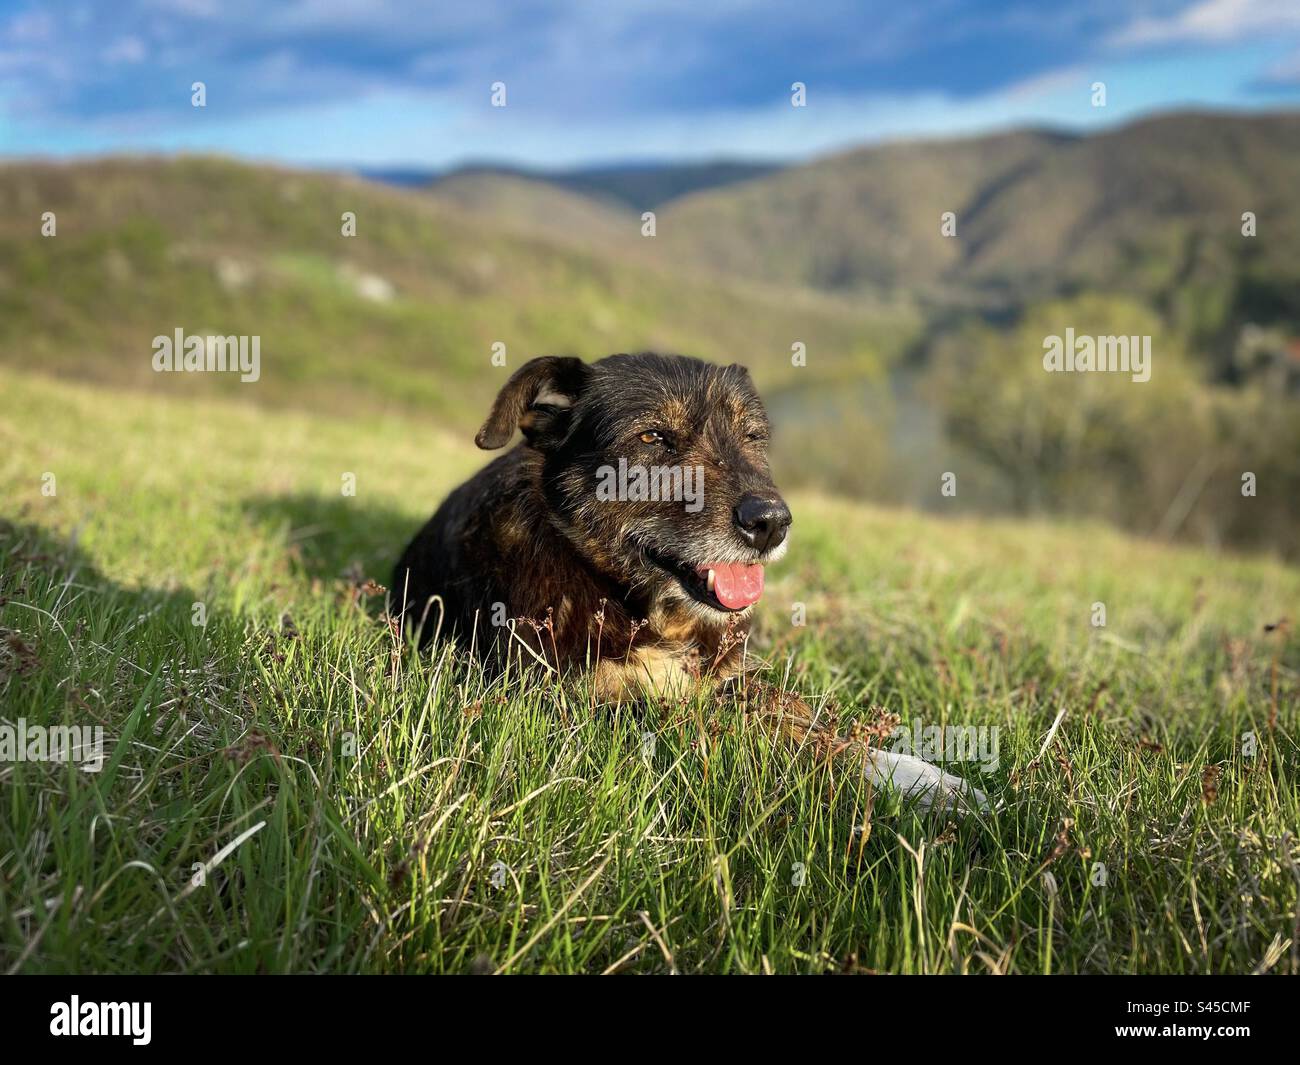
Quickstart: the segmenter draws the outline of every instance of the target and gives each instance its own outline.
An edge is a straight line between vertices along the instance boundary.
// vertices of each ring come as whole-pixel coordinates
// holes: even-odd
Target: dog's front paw
[[[872,785],[898,792],[921,809],[954,812],[988,811],[991,807],[986,796],[963,779],[917,757],[887,750],[871,742],[884,740],[898,719],[885,717],[874,726],[858,726],[841,731],[836,713],[830,708],[815,709],[799,695],[762,681],[748,679],[734,682],[747,715],[778,735],[827,759],[865,761]]]

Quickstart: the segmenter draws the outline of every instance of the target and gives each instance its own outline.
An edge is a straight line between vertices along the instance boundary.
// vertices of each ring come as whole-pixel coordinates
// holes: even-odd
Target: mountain
[[[775,172],[777,167],[740,163],[688,165],[629,164],[625,166],[551,172],[500,167],[464,167],[426,182],[429,195],[456,208],[490,218],[494,224],[618,256],[624,261],[658,261],[679,269],[694,269],[698,264],[659,254],[664,250],[642,237],[642,215],[690,193],[724,187]],[[417,172],[390,172],[382,179],[414,188]]]
[[[611,253],[634,254],[641,253],[640,216],[612,200],[596,199],[558,184],[507,171],[485,170],[459,172],[438,181],[428,190],[432,197],[456,210],[489,219],[493,225],[528,233],[546,235],[569,243],[602,248]]]
[[[904,289],[938,300],[971,299],[997,304],[1090,288],[1118,290],[1170,305],[1212,296],[1280,313],[1300,312],[1300,204],[1300,113],[1241,115],[1183,113],[1152,118],[1086,137],[1031,131],[957,140],[887,144],[849,152],[738,184],[685,195],[664,206],[659,217],[660,250],[726,273],[844,293]],[[1257,217],[1257,236],[1242,237],[1242,215],[1251,210]],[[943,212],[956,215],[956,236],[941,234]]]
[[[443,176],[441,171],[416,167],[360,167],[354,172],[359,176],[368,180],[403,188],[418,188],[427,186],[437,181]]]
[[[1247,322],[1278,323],[1300,319],[1300,210],[1293,193],[1300,185],[1300,113],[1243,115],[1186,112],[1153,117],[1086,136],[1034,129],[952,140],[909,141],[876,145],[781,169],[748,166],[625,168],[557,174],[482,169],[461,171],[432,184],[431,195],[502,223],[636,262],[658,262],[666,268],[826,293],[850,299],[918,302],[931,308],[933,323],[970,309],[987,316],[1014,313],[1033,301],[1091,291],[1116,292],[1145,301],[1198,343],[1225,342]],[[657,211],[655,240],[638,239],[640,211]],[[1254,212],[1255,236],[1242,235],[1244,212]],[[952,212],[955,234],[943,233],[945,212]]]
[[[639,214],[691,193],[725,187],[778,172],[781,168],[777,165],[737,161],[720,161],[701,163],[635,163],[554,171],[485,166],[462,167],[429,182],[432,188],[449,181],[459,182],[491,177],[507,177],[542,183]],[[400,171],[389,174],[408,181],[414,174]]]

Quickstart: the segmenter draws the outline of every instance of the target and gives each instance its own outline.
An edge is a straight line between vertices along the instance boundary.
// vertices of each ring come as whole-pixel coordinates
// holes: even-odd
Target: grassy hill
[[[651,241],[640,238],[641,214],[625,206],[591,197],[550,182],[508,172],[484,171],[466,171],[453,174],[437,182],[429,191],[433,198],[458,210],[491,219],[493,225],[544,235],[572,244],[621,252],[635,260],[651,253]]]
[[[632,217],[653,206],[659,213],[659,237],[640,251],[682,268],[861,297],[905,294],[946,309],[1008,310],[1036,300],[1087,291],[1116,292],[1148,301],[1183,331],[1208,344],[1246,321],[1291,323],[1300,317],[1300,216],[1290,191],[1300,182],[1300,115],[1174,114],[1152,117],[1086,137],[1031,130],[953,140],[885,143],[766,173],[744,174],[699,188],[665,182],[662,198],[610,197],[602,187],[539,174],[480,171],[454,176],[435,190],[469,205],[468,186],[482,181],[486,210],[600,246],[616,204]],[[1242,237],[1242,214],[1256,215],[1256,236]],[[941,215],[956,214],[956,236],[942,235]]]
[[[1300,113],[1245,115],[1185,112],[1156,116],[1088,136],[1033,130],[938,141],[890,142],[783,168],[714,168],[722,177],[670,166],[636,171],[656,192],[606,188],[596,177],[481,168],[454,173],[432,185],[432,195],[488,217],[594,248],[711,275],[882,301],[901,298],[923,301],[941,326],[962,310],[1004,314],[1036,301],[1090,291],[1111,292],[1146,301],[1179,330],[1204,345],[1230,340],[1245,321],[1294,327],[1300,313],[1300,216],[1290,191],[1300,182]],[[658,238],[629,245],[624,238],[647,208],[659,213]],[[944,212],[956,214],[956,235],[940,231]],[[1244,212],[1255,214],[1255,236],[1242,236]]]
[[[996,728],[995,765],[955,764],[1003,805],[997,815],[955,823],[920,817],[846,772],[780,747],[727,703],[593,710],[583,690],[533,676],[490,683],[447,648],[417,657],[394,645],[366,577],[382,579],[405,538],[481,456],[424,416],[258,410],[244,404],[62,382],[0,366],[0,713],[5,723],[101,725],[108,750],[100,773],[34,760],[0,766],[0,969],[28,972],[608,971],[759,972],[1297,972],[1294,932],[1300,811],[1300,655],[1285,629],[1265,630],[1300,602],[1300,570],[1273,562],[1157,546],[1094,526],[977,521],[957,499],[949,521],[795,493],[792,551],[773,571],[753,648],[770,662],[764,674],[869,722],[882,707],[910,724]]]
[[[701,192],[668,205],[663,212],[665,240],[725,272],[747,274],[824,289],[845,291],[933,284],[961,260],[960,244],[939,235],[940,214],[947,209],[961,213],[993,187],[1006,186],[1064,140],[1047,134],[1015,133],[1000,136],[937,142],[911,142],[864,149],[797,167],[731,188]]]
[[[1152,118],[1084,138],[1029,131],[952,141],[887,144],[851,152],[726,188],[705,191],[675,201],[663,211],[664,241],[725,271],[839,291],[910,286],[940,297],[950,287],[1001,299],[1058,294],[1083,286],[1142,294],[1154,299],[1195,298],[1199,285],[1256,303],[1266,296],[1250,287],[1300,278],[1300,215],[1291,192],[1300,182],[1300,114],[1244,116],[1185,113]],[[1240,235],[1244,210],[1256,212],[1259,234],[1248,242]],[[957,214],[957,237],[941,236],[940,219],[945,210]],[[1300,307],[1293,298],[1286,305],[1293,317]]]
[[[908,318],[886,319],[813,294],[786,293],[779,300],[753,284],[695,277],[641,261],[617,247],[605,252],[586,249],[437,201],[426,194],[329,174],[283,171],[204,157],[0,167],[0,363],[180,396],[215,389],[263,404],[336,409],[414,409],[463,427],[474,424],[509,371],[537,353],[559,352],[591,357],[643,347],[685,351],[722,361],[747,361],[768,384],[788,375],[791,343],[797,339],[847,365],[869,363],[902,344],[915,326]],[[260,335],[263,379],[253,386],[203,375],[156,374],[151,368],[152,338],[180,327],[190,334]],[[341,235],[343,212],[356,215],[356,237]],[[491,364],[493,344],[506,344],[507,367]],[[55,215],[56,236],[40,235],[44,213]],[[624,244],[644,240],[633,226]]]

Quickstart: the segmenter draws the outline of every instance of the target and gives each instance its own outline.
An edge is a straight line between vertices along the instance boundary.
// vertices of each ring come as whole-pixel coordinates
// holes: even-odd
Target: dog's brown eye
[[[754,431],[747,434],[747,439],[751,441],[759,442],[768,440],[768,434],[763,431]]]
[[[650,444],[662,442],[664,438],[659,431],[653,430],[640,433],[640,439],[643,443]]]

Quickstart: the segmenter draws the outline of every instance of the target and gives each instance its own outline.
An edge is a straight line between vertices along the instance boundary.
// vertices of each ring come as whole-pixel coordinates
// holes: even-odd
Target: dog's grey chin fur
[[[739,610],[720,610],[700,601],[680,587],[674,578],[669,577],[661,587],[656,598],[656,605],[683,607],[696,619],[711,626],[724,627],[734,619],[743,620],[752,613],[753,605],[747,606]]]

